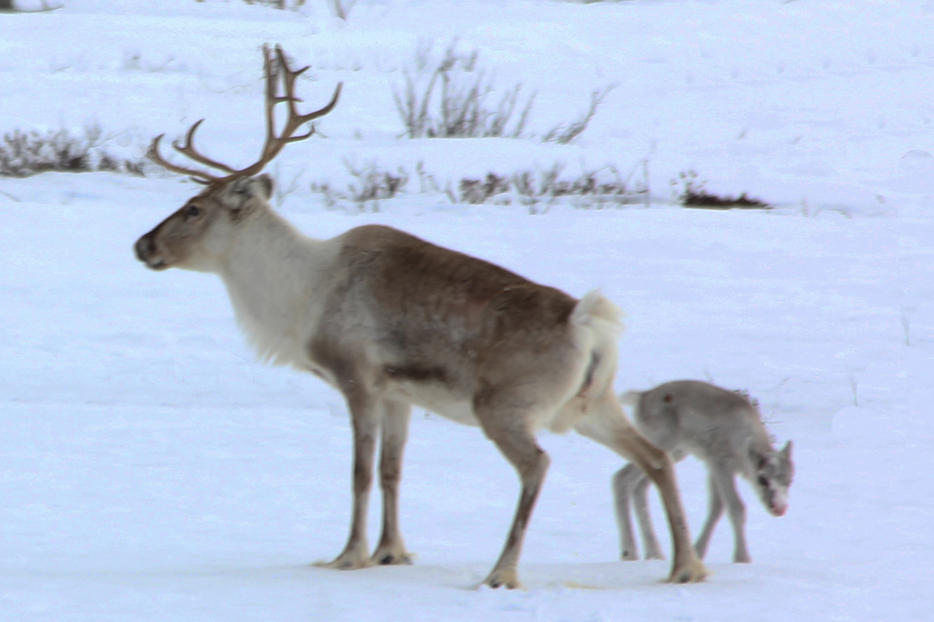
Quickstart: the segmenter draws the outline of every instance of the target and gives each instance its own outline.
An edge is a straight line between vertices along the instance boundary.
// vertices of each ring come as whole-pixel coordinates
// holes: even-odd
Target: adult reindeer
[[[353,476],[353,517],[345,550],[326,567],[350,570],[376,564],[411,563],[398,526],[397,503],[402,457],[413,403],[461,423],[480,427],[518,471],[522,495],[501,556],[485,581],[489,586],[519,587],[516,569],[526,527],[550,461],[536,442],[535,431],[545,428],[560,432],[573,428],[639,465],[659,487],[669,519],[675,550],[670,582],[700,581],[707,572],[692,548],[670,458],[641,436],[626,418],[613,391],[620,325],[618,308],[596,291],[578,300],[554,288],[536,284],[495,265],[433,244],[386,226],[360,226],[328,241],[303,236],[268,206],[272,183],[267,175],[254,176],[288,143],[308,138],[314,130],[296,136],[299,126],[331,111],[338,101],[340,85],[326,107],[303,116],[296,111],[295,80],[304,70],[292,71],[281,48],[275,47],[275,59],[264,46],[266,81],[266,140],[259,161],[239,171],[203,155],[194,148],[195,123],[176,150],[200,164],[223,172],[222,176],[169,163],[159,153],[160,136],[153,140],[148,156],[163,166],[207,184],[204,190],[135,243],[136,256],[152,269],[179,268],[218,273],[227,287],[239,324],[262,359],[312,372],[344,394],[351,414],[354,439]],[[384,501],[382,535],[372,556],[367,546],[366,519],[377,436],[381,438],[380,481]],[[274,109],[279,103],[287,103],[288,119],[277,136]],[[286,93],[279,96],[280,76]]]

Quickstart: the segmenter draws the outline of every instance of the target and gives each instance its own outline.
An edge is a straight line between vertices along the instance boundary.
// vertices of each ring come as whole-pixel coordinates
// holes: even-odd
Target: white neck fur
[[[232,246],[222,259],[219,273],[225,284],[239,324],[260,359],[281,365],[300,365],[306,357],[304,350],[308,332],[314,324],[313,320],[320,312],[321,301],[315,297],[325,278],[323,267],[330,257],[329,244],[303,235],[284,219],[268,208],[260,208],[246,217]]]

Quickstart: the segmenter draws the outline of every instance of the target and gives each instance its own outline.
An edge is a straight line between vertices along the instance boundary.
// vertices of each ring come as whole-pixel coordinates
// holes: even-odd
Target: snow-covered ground
[[[0,180],[0,620],[781,620],[934,620],[934,416],[934,130],[934,3],[731,0],[580,3],[539,0],[359,0],[346,23],[331,17],[323,0],[290,12],[237,2],[68,0],[54,13],[0,16],[0,131],[102,126],[112,152],[139,158],[152,135],[176,136],[204,116],[199,145],[237,166],[254,160],[262,139],[260,43],[279,43],[312,71],[298,88],[309,106],[325,102],[337,82],[344,81],[343,100],[318,126],[325,136],[288,147],[271,169],[287,192],[276,198],[280,211],[311,236],[327,237],[364,222],[382,222],[489,260],[578,296],[597,286],[625,309],[627,329],[622,342],[618,388],[645,388],[675,378],[706,378],[756,395],[777,439],[794,439],[797,471],[788,515],[771,519],[744,484],[752,565],[732,565],[730,525],[721,523],[706,561],[714,573],[705,584],[664,585],[668,562],[620,562],[608,478],[622,461],[580,436],[541,436],[553,462],[526,541],[520,571],[526,591],[476,590],[503,544],[519,488],[514,471],[480,433],[421,412],[414,418],[402,489],[401,524],[416,565],[337,573],[308,565],[339,553],[349,522],[351,437],[342,399],[314,377],[258,364],[245,347],[219,279],[201,274],[147,271],[132,257],[131,244],[197,190],[189,181],[154,172],[147,178],[101,173]],[[406,140],[392,100],[420,54],[437,60],[454,39],[504,89],[519,83],[537,94],[527,133],[539,136],[585,111],[591,92],[615,84],[586,132],[570,145],[542,144],[539,139]],[[419,161],[440,183],[566,164],[568,172],[613,165],[625,172],[647,166],[652,205],[590,210],[560,203],[535,216],[521,205],[453,205],[444,193],[408,192],[362,215],[352,203],[328,210],[310,182],[344,188],[351,180],[343,160],[414,172]],[[669,181],[692,169],[717,193],[747,192],[778,206],[769,212],[687,210],[671,205]],[[695,533],[705,513],[704,470],[690,459],[678,467],[683,496]],[[379,497],[375,490],[371,528],[375,539]]]

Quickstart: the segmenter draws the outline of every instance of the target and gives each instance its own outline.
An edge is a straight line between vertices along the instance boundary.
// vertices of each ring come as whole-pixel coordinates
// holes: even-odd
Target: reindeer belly
[[[473,413],[472,400],[468,397],[457,395],[445,386],[437,383],[409,381],[398,381],[392,383],[389,392],[390,396],[407,401],[414,405],[425,409],[450,420],[464,425],[479,426],[479,422]]]

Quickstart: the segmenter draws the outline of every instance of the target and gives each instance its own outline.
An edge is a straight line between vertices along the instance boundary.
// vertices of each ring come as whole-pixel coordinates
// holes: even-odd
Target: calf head
[[[764,507],[774,516],[783,516],[788,509],[788,497],[794,474],[794,464],[792,458],[792,442],[788,441],[781,451],[770,450],[764,454],[751,450],[750,455],[751,462],[755,469],[752,480],[753,485]]]

